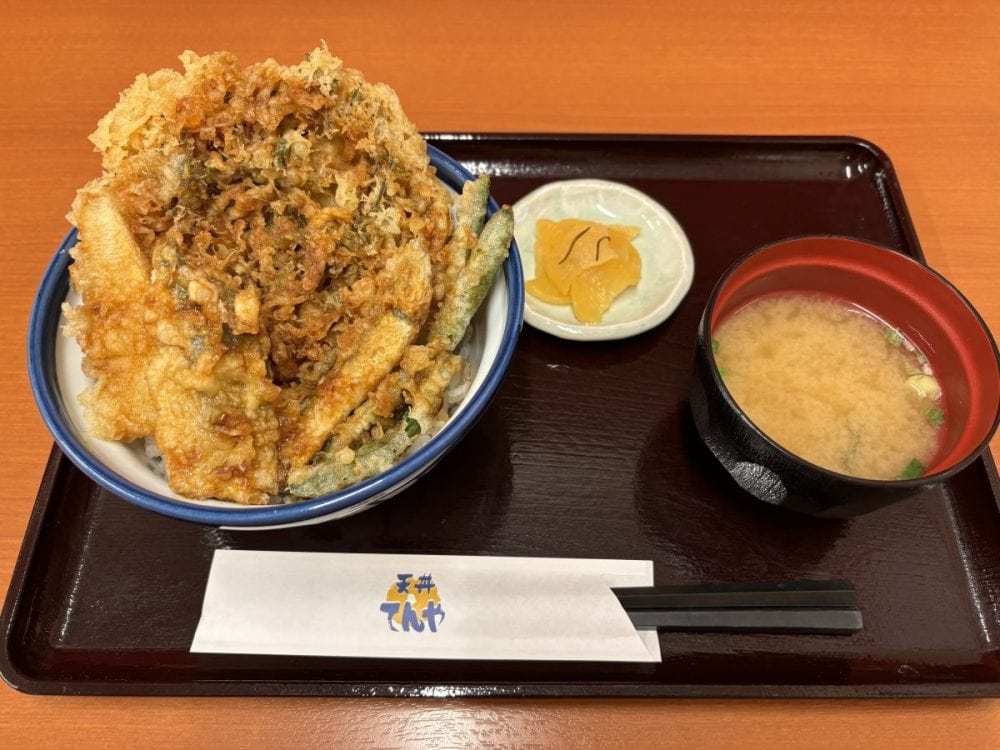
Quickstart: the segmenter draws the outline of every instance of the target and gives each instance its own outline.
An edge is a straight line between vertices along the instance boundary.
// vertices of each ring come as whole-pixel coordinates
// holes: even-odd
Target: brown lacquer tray
[[[16,688],[31,693],[194,695],[221,694],[499,696],[1000,696],[1000,519],[993,462],[985,456],[934,492],[851,521],[819,520],[772,508],[741,493],[698,441],[686,401],[696,326],[713,283],[734,260],[761,244],[801,234],[847,234],[922,257],[895,175],[886,155],[868,143],[850,138],[701,138],[436,135],[430,140],[471,170],[492,173],[497,200],[511,202],[549,180],[593,176],[627,182],[662,202],[685,228],[696,256],[696,274],[690,293],[670,320],[644,335],[614,343],[567,342],[525,327],[509,372],[494,403],[464,441],[414,487],[372,510],[342,521],[281,531],[227,531],[165,518],[129,504],[98,488],[56,451],[48,464],[3,613],[2,675]],[[866,626],[855,636],[660,634],[664,661],[656,665],[426,661],[189,654],[213,550],[222,548],[356,552],[634,558],[653,559],[658,583],[828,578],[854,581]]]

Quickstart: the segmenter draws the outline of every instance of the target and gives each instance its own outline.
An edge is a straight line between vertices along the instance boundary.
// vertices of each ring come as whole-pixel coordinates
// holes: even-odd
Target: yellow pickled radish
[[[539,221],[536,244],[536,256],[541,258],[543,272],[563,294],[568,294],[571,283],[585,269],[610,262],[620,256],[616,250],[622,246],[622,240],[628,241],[627,235],[618,228],[609,227],[599,223],[568,219],[556,223],[548,221],[549,227],[543,227]]]
[[[539,276],[534,279],[530,280],[526,283],[526,292],[543,302],[554,305],[566,305],[570,304],[570,299],[568,295],[562,294],[548,278],[544,276]]]
[[[526,284],[526,291],[540,301],[555,305],[571,304],[576,318],[582,322],[597,323],[620,292],[637,283],[641,272],[641,258],[630,242],[640,234],[637,227],[605,224],[577,219],[567,219],[557,222],[542,218],[536,225],[535,261],[535,278]]]
[[[626,262],[613,262],[585,270],[571,285],[570,298],[575,317],[580,321],[586,323],[599,323],[612,302],[624,291],[638,282],[641,270],[641,260],[635,248],[630,248]]]

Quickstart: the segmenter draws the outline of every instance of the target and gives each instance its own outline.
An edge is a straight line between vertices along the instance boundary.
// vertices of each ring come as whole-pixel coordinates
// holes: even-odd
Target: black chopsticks
[[[848,581],[790,581],[766,583],[661,586],[613,589],[635,627],[655,627],[659,629],[694,632],[809,633],[814,634],[850,634],[862,630],[863,622],[854,587]]]

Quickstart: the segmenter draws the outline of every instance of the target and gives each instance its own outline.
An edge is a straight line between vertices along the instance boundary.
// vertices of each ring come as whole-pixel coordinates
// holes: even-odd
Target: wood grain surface
[[[98,172],[98,158],[85,138],[137,73],[174,65],[180,51],[229,49],[246,62],[270,56],[289,64],[322,39],[349,64],[395,87],[409,116],[424,130],[750,134],[849,134],[871,139],[891,155],[929,262],[965,292],[993,329],[1000,330],[1000,247],[1000,4],[994,2],[727,2],[425,3],[197,3],[28,3],[5,0],[0,6],[4,42],[0,47],[0,335],[0,411],[7,421],[0,433],[0,586],[9,580],[51,440],[33,405],[24,364],[27,315],[42,271],[67,227],[64,217],[76,189]],[[987,747],[1000,745],[1000,701],[478,701],[326,699],[160,699],[32,697],[0,686],[0,747],[131,746],[402,747],[410,746],[813,747]]]

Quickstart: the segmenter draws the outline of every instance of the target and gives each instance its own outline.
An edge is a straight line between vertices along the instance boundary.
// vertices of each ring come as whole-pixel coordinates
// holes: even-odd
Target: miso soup
[[[770,438],[801,458],[839,473],[871,479],[906,479],[922,475],[938,451],[940,434],[946,418],[941,390],[925,356],[896,330],[859,307],[840,300],[804,295],[762,297],[725,318],[712,335],[716,361],[728,390],[744,412]]]

